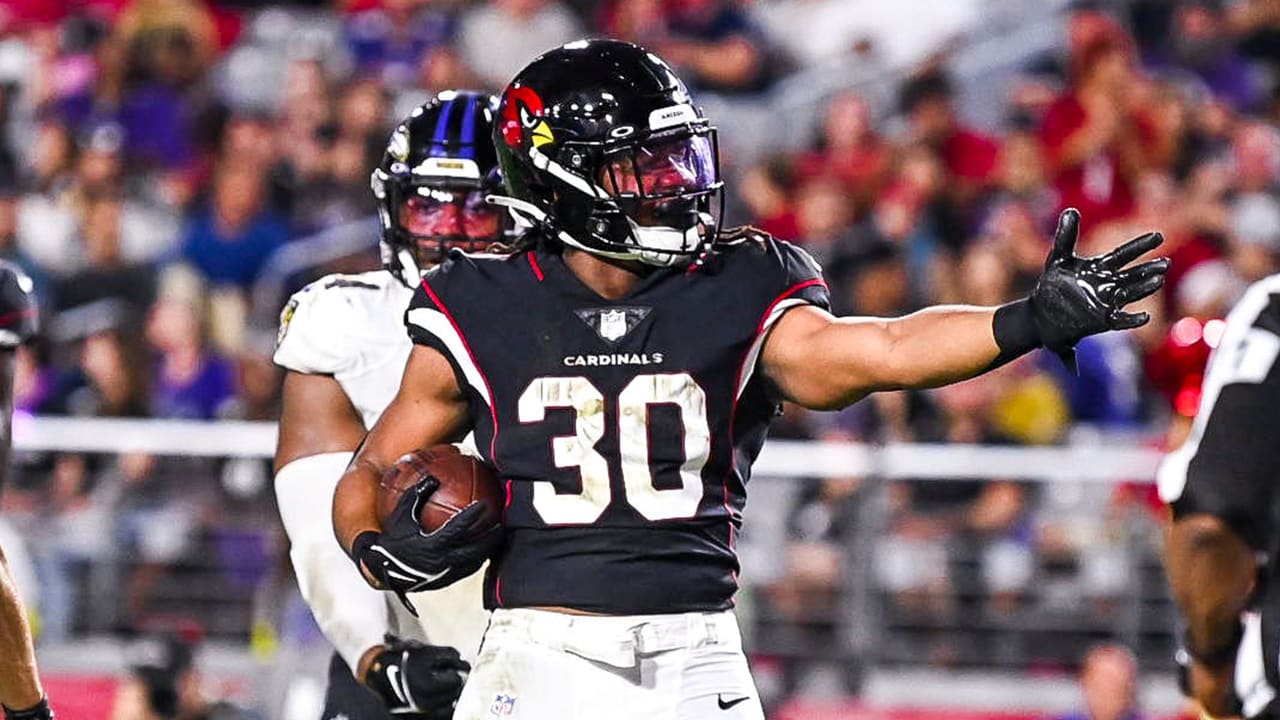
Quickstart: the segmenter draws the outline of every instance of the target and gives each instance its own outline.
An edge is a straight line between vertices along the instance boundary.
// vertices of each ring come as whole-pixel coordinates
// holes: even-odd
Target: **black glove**
[[[31,279],[16,264],[0,259],[0,350],[12,350],[31,339],[38,331],[38,312]]]
[[[488,510],[480,501],[474,502],[432,533],[425,533],[417,521],[419,508],[439,485],[436,479],[429,477],[418,484],[413,491],[404,493],[395,509],[388,518],[382,533],[364,532],[353,541],[352,556],[377,582],[376,587],[395,592],[408,610],[416,616],[416,610],[406,597],[407,593],[438,589],[447,586],[472,574],[497,551],[502,541],[501,525],[479,530],[472,527]]]
[[[408,715],[435,720],[450,720],[470,666],[453,647],[435,646],[387,635],[385,639],[385,649],[374,657],[363,680],[364,685],[378,695],[392,715]]]
[[[1078,211],[1070,208],[1061,212],[1053,245],[1042,273],[1028,298],[997,309],[993,328],[1001,353],[992,365],[999,365],[1040,345],[1052,350],[1074,371],[1074,345],[1084,337],[1106,331],[1137,328],[1150,320],[1146,312],[1129,313],[1122,310],[1126,305],[1151,295],[1162,286],[1169,263],[1168,258],[1159,258],[1125,269],[1127,264],[1163,243],[1161,233],[1149,233],[1133,239],[1104,255],[1082,259],[1074,253],[1080,220]]]

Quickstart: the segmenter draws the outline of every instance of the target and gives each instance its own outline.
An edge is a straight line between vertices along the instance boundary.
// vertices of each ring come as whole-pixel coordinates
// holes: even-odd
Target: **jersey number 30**
[[[711,450],[705,392],[688,373],[638,375],[617,395],[619,451],[626,501],[646,518],[653,521],[694,516],[703,495],[701,472]],[[534,483],[533,506],[547,524],[589,524],[596,520],[611,501],[608,461],[594,448],[606,432],[605,396],[585,377],[542,377],[534,380],[518,399],[518,417],[521,423],[543,422],[549,408],[569,408],[576,413],[574,434],[554,437],[550,442],[556,468],[578,468],[583,489],[577,494],[558,494],[549,480]],[[680,487],[657,489],[649,463],[649,407],[656,404],[676,406],[681,414],[685,460],[680,468]]]

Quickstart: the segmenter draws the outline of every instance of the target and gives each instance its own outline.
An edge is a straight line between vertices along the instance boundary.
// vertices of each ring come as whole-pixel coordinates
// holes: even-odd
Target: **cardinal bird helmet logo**
[[[531,87],[514,85],[505,92],[502,103],[502,135],[505,142],[512,147],[520,147],[526,143],[526,133],[529,141],[535,148],[555,142],[553,133],[543,118],[545,107],[541,98]]]

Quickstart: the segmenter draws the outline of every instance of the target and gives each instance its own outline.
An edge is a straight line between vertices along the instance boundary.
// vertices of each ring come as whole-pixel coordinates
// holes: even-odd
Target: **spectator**
[[[62,98],[59,103],[59,114],[75,132],[85,132],[102,123],[117,123],[123,131],[123,146],[128,160],[146,168],[169,169],[186,167],[193,159],[192,127],[194,108],[185,96],[182,84],[191,82],[199,71],[192,39],[183,30],[153,31],[134,37],[132,45],[119,37],[102,41],[98,49],[99,82],[85,91]]]
[[[1245,287],[1280,270],[1280,202],[1273,195],[1262,193],[1250,193],[1241,196],[1235,201],[1232,218],[1233,228],[1233,237],[1228,255],[1231,265]]]
[[[870,106],[860,95],[850,91],[836,94],[828,103],[819,128],[816,146],[810,151],[799,155],[795,162],[798,174],[802,177],[831,177],[845,184],[857,215],[864,214],[887,179],[892,161],[892,149],[877,133]]]
[[[312,138],[320,128],[331,122],[331,95],[328,78],[321,61],[313,59],[298,59],[290,63],[285,73],[285,86],[281,101],[280,117],[277,122],[279,133],[278,141],[281,145],[285,156],[292,157],[291,143],[296,140]]]
[[[844,187],[833,179],[819,179],[807,182],[798,189],[795,203],[796,241],[812,254],[820,264],[834,259],[843,238],[848,234],[853,222],[853,209]]]
[[[951,178],[957,180],[963,190],[962,195],[971,195],[994,178],[999,145],[995,140],[961,124],[953,107],[951,82],[941,71],[931,70],[906,82],[900,91],[899,106],[907,121],[912,141],[924,144],[938,154]]]
[[[1073,68],[1078,66],[1083,56],[1097,43],[1123,34],[1123,30],[1117,18],[1109,12],[1108,3],[1103,0],[1072,0],[1069,4],[1065,30],[1066,46],[1036,57],[1026,68],[1033,75],[1050,77],[1062,83],[1070,80]]]
[[[19,242],[24,251],[43,267],[56,269],[54,274],[66,276],[85,269],[85,254],[81,242],[86,228],[92,222],[86,213],[102,198],[112,197],[118,206],[116,238],[123,261],[130,264],[150,262],[169,251],[175,243],[178,224],[175,214],[161,206],[145,201],[133,193],[134,185],[125,170],[123,152],[123,129],[115,123],[102,123],[87,129],[80,141],[70,173],[51,185],[46,192],[29,194],[23,201],[20,215]]]
[[[30,154],[29,176],[25,178],[27,186],[39,194],[51,193],[68,180],[75,163],[76,149],[74,137],[65,124],[53,118],[44,118],[39,123],[36,130],[33,149]]]
[[[909,311],[911,293],[905,264],[900,248],[890,243],[872,239],[869,243],[853,244],[840,248],[839,254],[826,266],[826,272],[834,287],[832,298],[833,311],[843,315],[863,315],[877,317],[897,317]]]
[[[1047,239],[1041,230],[1043,226],[1029,205],[1025,203],[1011,201],[997,204],[992,210],[976,244],[990,243],[1007,265],[1010,274],[1008,288],[1011,297],[1020,297],[1030,292],[1036,278],[1040,272],[1049,249]]]
[[[132,0],[116,19],[114,32],[126,46],[148,41],[150,36],[160,36],[170,33],[179,33],[188,38],[195,62],[201,67],[207,66],[217,50],[217,29],[215,20],[209,9],[200,0]]]
[[[226,285],[247,289],[271,254],[289,241],[290,233],[284,219],[265,207],[265,172],[259,168],[239,163],[226,163],[216,172],[213,181],[212,195],[206,207],[197,212],[186,228],[180,251],[182,259],[190,263],[213,285]]]
[[[18,237],[20,193],[12,179],[8,180],[0,178],[0,258],[16,264],[31,277],[36,289],[39,305],[46,311],[51,307],[52,289],[49,278],[42,268],[19,246]]]
[[[132,331],[122,326],[96,331],[85,338],[80,349],[80,370],[86,383],[68,399],[68,409],[73,415],[99,417],[147,417],[150,413],[150,365],[145,358],[145,352]]]
[[[154,269],[149,265],[129,263],[124,256],[122,237],[124,202],[117,196],[106,195],[90,199],[83,213],[79,235],[80,247],[84,257],[84,268],[60,279],[55,283],[54,292],[58,300],[55,309],[62,310],[104,300],[116,300],[128,306],[127,312],[135,316],[141,315],[154,299]]]
[[[1231,156],[1236,186],[1243,193],[1275,190],[1277,181],[1280,176],[1280,130],[1262,123],[1249,122],[1240,124],[1233,134],[1231,140]]]
[[[159,356],[151,411],[158,417],[181,419],[211,420],[219,417],[231,402],[235,388],[235,372],[231,362],[206,348],[207,338],[201,324],[201,306],[195,298],[182,298],[171,295],[160,299],[150,311],[146,329],[147,339]]]
[[[1084,702],[1084,710],[1061,716],[1057,720],[1138,720],[1142,717],[1137,706],[1138,672],[1137,660],[1129,649],[1117,643],[1108,643],[1092,647],[1083,660],[1079,677],[1079,683]]]
[[[376,7],[354,13],[345,20],[345,35],[347,44],[358,74],[379,78],[385,86],[397,88],[411,85],[421,62],[431,54],[452,42],[456,33],[456,19],[448,8],[428,7],[416,0],[385,0]]]
[[[1022,203],[1027,211],[1038,220],[1047,220],[1051,218],[1054,199],[1047,188],[1047,171],[1038,138],[1026,128],[1016,128],[1001,141],[994,172],[994,181],[1003,199]]]
[[[1083,50],[1073,70],[1071,87],[1048,110],[1041,129],[1041,136],[1059,198],[1058,207],[1077,207],[1090,224],[1125,216],[1133,207],[1132,181],[1147,164],[1147,155],[1151,132],[1141,110],[1131,105],[1133,77],[1129,50],[1123,37],[1110,35],[1097,40]]]
[[[948,624],[986,612],[1005,617],[1019,604],[1032,578],[1033,559],[1028,541],[1028,504],[1025,489],[1012,481],[929,481],[893,483],[889,491],[893,514],[888,535],[879,542],[875,565],[875,577],[893,600],[894,614],[923,615]],[[1029,379],[1026,361],[991,375],[934,391],[944,442],[989,443],[1001,440],[997,427],[1002,404],[1012,400],[1021,380]],[[935,662],[950,663],[964,661],[959,652],[982,652],[974,637],[962,648],[954,641],[961,631],[948,638],[926,631],[913,651],[930,656]]]
[[[346,86],[339,95],[336,121],[339,137],[359,142],[362,146],[374,140],[378,140],[379,152],[378,157],[372,159],[372,165],[381,159],[382,142],[389,131],[385,126],[387,122],[387,99],[385,91],[380,84],[369,79],[357,79]]]
[[[1236,49],[1228,27],[1227,13],[1221,0],[1183,0],[1177,5],[1170,34],[1171,44],[1165,62],[1190,71],[1211,90],[1214,96],[1237,109],[1252,108],[1258,98],[1255,78],[1244,58]]]
[[[757,92],[765,89],[772,79],[769,65],[766,61],[767,50],[764,36],[742,7],[728,0],[674,0],[665,33],[652,37],[647,45],[681,72],[695,88],[726,94]]]
[[[775,157],[751,168],[744,174],[738,187],[738,191],[749,210],[752,224],[778,238],[793,240],[800,236],[793,196],[794,175],[789,161],[782,157]]]
[[[554,0],[493,0],[488,3],[474,5],[462,18],[459,36],[459,49],[466,64],[474,70],[485,87],[496,90],[504,87],[521,67],[538,54],[579,37],[583,33],[578,20],[563,4]]]

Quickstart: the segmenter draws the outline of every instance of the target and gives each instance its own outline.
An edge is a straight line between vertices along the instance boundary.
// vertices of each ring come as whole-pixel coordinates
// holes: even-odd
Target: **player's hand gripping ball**
[[[484,502],[484,512],[478,512],[469,529],[478,533],[500,524],[500,514],[504,499],[501,483],[490,466],[450,444],[443,444],[409,453],[400,458],[384,475],[379,482],[377,508],[379,520],[385,527],[406,492],[416,493],[417,499],[414,515],[423,531],[429,533],[436,531],[452,518],[477,501]]]
[[[496,474],[485,464],[448,444],[416,451],[401,458],[381,478],[375,503],[383,532],[365,532],[353,539],[352,556],[372,586],[395,593],[415,616],[416,612],[407,594],[445,587],[474,573],[501,548],[503,533],[500,520],[504,494]]]

